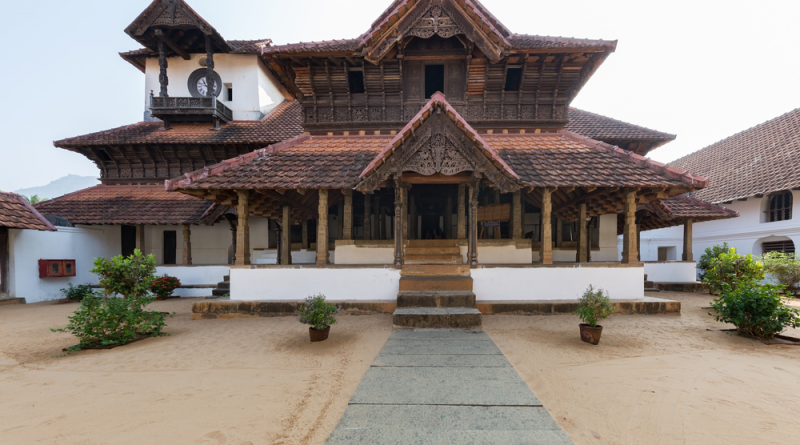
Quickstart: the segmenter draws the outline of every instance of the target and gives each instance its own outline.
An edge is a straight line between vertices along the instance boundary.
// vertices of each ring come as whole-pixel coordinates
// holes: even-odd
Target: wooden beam
[[[190,60],[190,56],[188,52],[184,50],[174,41],[161,29],[155,29],[154,32],[157,38],[163,42],[173,50],[177,54],[185,60]]]

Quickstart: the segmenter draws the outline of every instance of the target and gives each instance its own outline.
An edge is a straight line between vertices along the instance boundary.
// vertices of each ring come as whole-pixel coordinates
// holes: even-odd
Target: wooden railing
[[[179,115],[183,114],[188,115],[209,116],[218,118],[226,122],[233,121],[233,116],[232,111],[215,97],[162,97],[150,95],[150,108],[153,115],[157,116],[166,114],[171,115]]]

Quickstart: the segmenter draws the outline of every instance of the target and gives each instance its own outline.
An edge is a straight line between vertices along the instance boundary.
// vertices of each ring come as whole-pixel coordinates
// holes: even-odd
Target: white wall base
[[[217,266],[161,266],[157,267],[156,276],[162,276],[165,274],[178,278],[182,285],[215,285],[223,280],[224,276],[229,275],[230,266],[223,265]],[[183,297],[206,297],[212,295],[212,288],[192,289],[178,289],[174,290],[173,295]]]
[[[648,277],[648,281],[658,282],[681,283],[693,283],[697,281],[697,274],[696,263],[692,262],[679,262],[650,262],[644,263],[644,272]]]
[[[322,293],[330,300],[396,300],[399,287],[400,271],[390,267],[360,268],[295,268],[288,266],[253,269],[247,268],[232,268],[230,272],[231,278],[231,301],[295,301],[302,300],[311,295]]]

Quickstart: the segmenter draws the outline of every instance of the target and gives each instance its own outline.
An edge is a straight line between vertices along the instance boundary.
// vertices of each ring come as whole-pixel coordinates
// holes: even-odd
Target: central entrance
[[[452,184],[421,184],[413,185],[409,191],[409,218],[410,222],[409,239],[414,240],[456,239],[457,234],[455,232],[456,226],[459,189],[458,183]]]

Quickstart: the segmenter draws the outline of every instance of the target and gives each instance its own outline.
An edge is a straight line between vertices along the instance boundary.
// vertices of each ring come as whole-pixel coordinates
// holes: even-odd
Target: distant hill
[[[36,195],[44,199],[51,199],[76,191],[97,185],[99,181],[97,178],[89,176],[68,175],[51,182],[47,185],[17,190],[14,192],[28,197]]]

